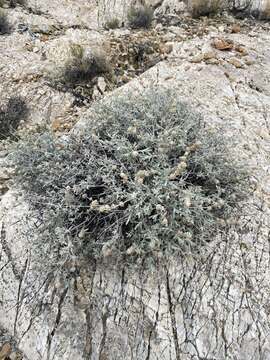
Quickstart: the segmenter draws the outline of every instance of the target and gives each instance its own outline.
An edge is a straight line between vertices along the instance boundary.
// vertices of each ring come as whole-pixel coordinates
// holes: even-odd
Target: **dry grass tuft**
[[[71,58],[67,62],[63,71],[62,76],[62,82],[68,85],[75,85],[86,82],[91,81],[95,77],[100,75],[109,74],[113,71],[112,70],[107,58],[106,59],[106,55],[100,52],[94,52],[89,55],[85,54],[85,51],[83,47],[77,44],[73,44],[70,49],[71,53]]]

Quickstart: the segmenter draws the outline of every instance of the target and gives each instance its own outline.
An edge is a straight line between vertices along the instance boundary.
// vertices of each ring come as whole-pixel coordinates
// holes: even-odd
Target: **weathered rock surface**
[[[270,360],[270,299],[270,248],[269,242],[270,220],[270,32],[269,24],[241,22],[240,31],[231,29],[235,21],[206,23],[202,20],[191,27],[191,23],[158,28],[157,32],[162,32],[171,51],[164,51],[167,57],[139,77],[111,93],[107,97],[128,92],[139,92],[144,87],[157,85],[176,88],[180,97],[204,115],[209,124],[223,123],[230,135],[240,140],[236,152],[250,162],[254,176],[256,203],[250,203],[247,219],[247,234],[241,239],[234,234],[225,242],[216,241],[207,251],[201,261],[175,259],[155,272],[147,274],[114,267],[110,264],[96,264],[74,263],[71,279],[60,275],[52,279],[49,274],[39,272],[33,265],[36,254],[32,246],[34,234],[34,217],[24,204],[19,203],[16,192],[7,192],[1,200],[0,215],[0,356],[33,360],[66,360],[70,359],[113,360],[141,359],[206,360]],[[89,125],[90,107],[73,108],[74,95],[48,86],[48,74],[61,66],[70,42],[80,43],[87,47],[106,47],[110,43],[107,32],[97,32],[98,14],[104,15],[112,2],[100,2],[98,8],[88,1],[64,1],[39,2],[28,0],[33,12],[17,8],[9,12],[10,19],[18,30],[11,35],[0,37],[0,96],[4,99],[15,93],[25,96],[30,103],[31,113],[29,124],[49,121],[57,127],[57,119],[74,122],[74,116],[79,120],[74,131],[84,131]],[[0,184],[13,176],[5,170],[3,162]],[[107,90],[104,78],[98,77],[97,85],[104,94]],[[115,1],[117,12],[124,8],[127,2]],[[178,5],[181,3],[165,1],[160,6]],[[29,218],[29,227],[25,227],[25,218]],[[116,34],[126,30],[115,30]]]

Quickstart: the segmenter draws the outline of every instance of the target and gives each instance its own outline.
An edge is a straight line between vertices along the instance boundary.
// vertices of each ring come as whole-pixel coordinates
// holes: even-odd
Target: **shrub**
[[[105,28],[108,29],[115,29],[120,27],[120,23],[119,19],[115,18],[112,19],[107,21],[105,25]]]
[[[135,29],[136,28],[149,28],[151,25],[153,17],[153,10],[149,7],[143,6],[139,6],[141,7],[131,7],[128,12],[128,22],[130,27]]]
[[[67,62],[62,75],[62,81],[69,85],[76,85],[80,83],[91,81],[95,77],[99,75],[108,74],[112,71],[109,63],[105,55],[101,53],[94,53],[90,55],[86,55],[84,49],[79,45],[75,44],[70,47],[71,53],[71,59]]]
[[[19,5],[22,6],[26,5],[26,0],[9,0],[9,6],[13,8],[14,8]]]
[[[22,6],[26,5],[26,0],[0,0],[0,6],[3,7],[4,5],[8,5],[9,7],[14,8],[18,5]]]
[[[151,89],[138,96],[114,98],[98,104],[93,109],[91,122],[83,134],[72,134],[68,140],[63,141],[55,139],[50,133],[45,133],[38,138],[30,138],[19,144],[13,156],[16,167],[15,184],[22,190],[27,201],[37,212],[41,223],[39,227],[38,243],[44,262],[47,257],[58,269],[71,259],[85,257],[88,261],[112,254],[118,259],[154,258],[163,254],[175,254],[188,251],[197,252],[225,229],[226,225],[241,212],[241,203],[247,194],[248,178],[244,165],[231,154],[232,143],[222,132],[209,130],[200,115],[192,111],[177,98],[178,94],[168,90]]]
[[[21,120],[27,116],[28,110],[25,100],[20,97],[15,96],[10,98],[6,106],[7,107],[1,107],[0,110],[0,139],[4,139],[8,137],[13,136],[20,123]]]
[[[2,34],[6,34],[10,32],[10,27],[7,17],[7,16],[0,8],[0,35]]]
[[[270,20],[270,2],[268,1],[266,1],[264,7],[262,11],[260,12],[259,17],[262,20]]]
[[[191,0],[190,7],[190,11],[193,18],[197,18],[203,16],[215,15],[216,14],[221,10],[222,4],[221,0]]]

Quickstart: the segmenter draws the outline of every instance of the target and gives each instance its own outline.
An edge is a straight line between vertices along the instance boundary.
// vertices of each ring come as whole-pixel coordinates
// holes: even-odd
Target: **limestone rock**
[[[98,89],[100,90],[103,95],[105,91],[107,86],[105,79],[103,77],[99,77],[97,81],[98,81],[97,84]]]

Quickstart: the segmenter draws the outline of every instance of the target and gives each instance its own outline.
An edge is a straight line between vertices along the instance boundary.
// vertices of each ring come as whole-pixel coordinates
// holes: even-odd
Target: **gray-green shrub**
[[[41,256],[45,259],[50,259],[50,264],[60,268],[72,258],[96,259],[111,255],[119,259],[154,258],[163,254],[176,254],[188,251],[197,252],[225,229],[227,225],[241,213],[241,202],[247,195],[248,177],[244,164],[232,154],[233,143],[220,131],[213,131],[207,127],[201,116],[180,101],[177,93],[168,90],[152,89],[135,96],[114,98],[94,105],[88,128],[80,135],[71,134],[68,140],[55,139],[49,132],[39,137],[30,137],[19,144],[13,156],[16,167],[15,183],[23,192],[25,198],[37,213],[40,222],[38,240]]]
[[[133,6],[129,9],[128,14],[128,22],[130,27],[135,29],[138,28],[150,28],[152,22],[153,16],[153,10],[149,7],[145,6],[135,7]]]

